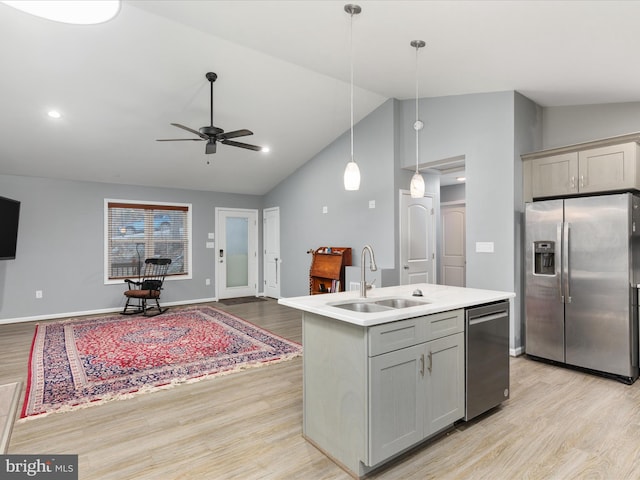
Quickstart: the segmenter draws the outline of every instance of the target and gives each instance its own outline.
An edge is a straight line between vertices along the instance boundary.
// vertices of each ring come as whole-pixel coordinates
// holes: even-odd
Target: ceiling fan
[[[254,135],[250,130],[244,129],[229,132],[225,132],[224,130],[213,125],[213,83],[217,78],[217,74],[209,71],[205,76],[210,83],[210,125],[201,127],[198,131],[177,123],[170,123],[172,125],[197,135],[199,138],[163,139],[157,139],[157,141],[207,141],[205,153],[210,154],[216,153],[216,142],[228,145],[247,149],[255,151],[263,151],[262,147],[235,141],[229,139],[245,136]]]

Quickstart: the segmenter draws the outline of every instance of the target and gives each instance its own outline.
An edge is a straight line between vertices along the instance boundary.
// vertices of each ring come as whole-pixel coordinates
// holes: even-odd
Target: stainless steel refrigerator
[[[640,278],[637,274],[639,261],[640,198],[629,193],[538,201],[526,204],[525,262],[526,272],[525,292],[525,348],[528,355],[608,374],[631,384],[638,376],[638,328],[637,283]]]

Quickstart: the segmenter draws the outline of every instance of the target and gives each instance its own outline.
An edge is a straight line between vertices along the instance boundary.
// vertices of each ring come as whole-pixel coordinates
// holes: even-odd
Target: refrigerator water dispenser
[[[539,275],[555,275],[556,271],[555,266],[555,242],[551,241],[534,241],[534,274]]]

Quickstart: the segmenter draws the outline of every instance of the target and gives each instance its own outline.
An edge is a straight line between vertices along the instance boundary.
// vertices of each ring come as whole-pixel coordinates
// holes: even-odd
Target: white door
[[[448,205],[446,206],[441,206],[441,230],[442,234],[441,243],[441,257],[440,259],[441,271],[440,283],[445,285],[465,287],[466,283],[466,241],[465,218],[465,205]]]
[[[216,250],[217,297],[221,299],[257,295],[257,251],[258,239],[257,218],[258,214],[257,210],[231,209],[216,208],[216,219],[218,244]]]
[[[280,227],[279,223],[280,219],[279,210],[278,206],[273,208],[265,209],[263,213],[263,237],[264,255],[263,259],[264,265],[264,295],[273,298],[280,298]]]
[[[400,284],[435,283],[435,234],[433,200],[431,196],[413,199],[407,191],[400,191]]]

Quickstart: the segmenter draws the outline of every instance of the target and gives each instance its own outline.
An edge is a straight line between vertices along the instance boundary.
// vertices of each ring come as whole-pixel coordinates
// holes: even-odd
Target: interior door
[[[263,258],[264,266],[264,295],[273,298],[280,298],[280,265],[281,261],[280,254],[280,223],[279,206],[273,208],[265,209],[263,213],[263,238],[264,254]]]
[[[218,244],[216,253],[217,297],[221,299],[257,295],[257,210],[227,209],[216,209],[216,217]]]
[[[440,283],[444,285],[463,287],[466,285],[466,252],[465,205],[448,205],[441,207],[441,230],[442,234],[441,249],[441,272]]]
[[[400,281],[401,285],[420,283],[435,283],[435,246],[433,197],[427,196],[415,199],[410,196],[409,192],[401,191],[400,208],[400,262],[401,266]]]

